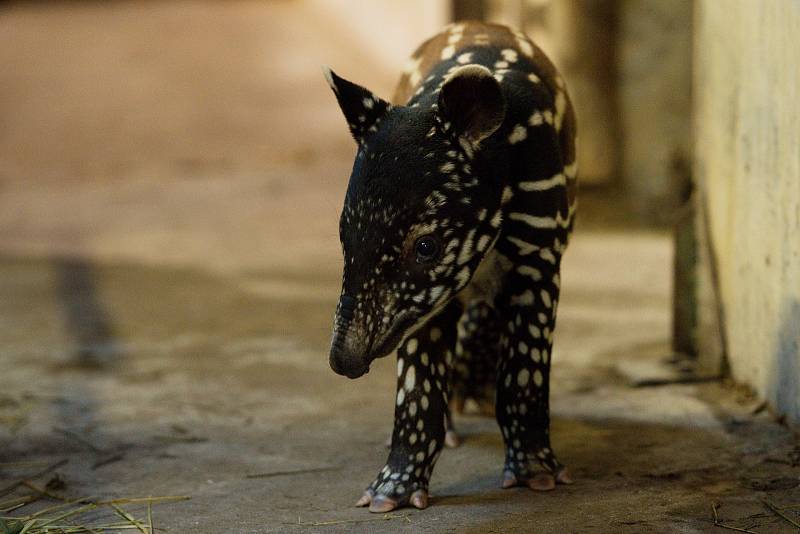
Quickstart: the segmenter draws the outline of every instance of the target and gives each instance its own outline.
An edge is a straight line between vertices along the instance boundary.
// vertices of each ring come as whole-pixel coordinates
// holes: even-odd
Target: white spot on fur
[[[522,265],[517,268],[517,272],[523,276],[527,276],[531,278],[535,281],[539,281],[542,279],[542,275],[540,271],[533,267],[526,265]]]
[[[474,35],[475,44],[479,46],[486,46],[490,44],[490,39],[488,34],[484,33],[479,33]]]
[[[455,279],[459,288],[463,287],[469,279],[470,273],[470,269],[467,267],[463,267],[455,277]]]
[[[522,191],[545,191],[557,187],[566,185],[566,179],[563,173],[559,173],[548,179],[542,180],[520,182],[518,186]]]
[[[559,91],[556,96],[555,101],[555,109],[556,111],[554,121],[556,130],[560,132],[566,108],[566,99],[565,94],[561,91]]]
[[[484,250],[491,240],[491,236],[487,235],[482,235],[479,239],[476,248],[479,252],[483,252]]]
[[[515,295],[510,298],[510,303],[513,307],[513,305],[523,305],[525,306],[534,304],[534,296],[532,290],[527,290],[519,295]]]
[[[430,291],[430,301],[433,302],[437,301],[442,294],[445,288],[445,287],[441,285],[433,287]]]
[[[476,231],[475,229],[471,229],[464,241],[461,249],[458,256],[457,261],[457,265],[462,265],[468,262],[471,257],[473,242],[474,235]]]
[[[522,222],[534,228],[541,229],[554,229],[558,227],[558,223],[556,219],[551,217],[544,217],[534,216],[524,213],[512,212],[508,215],[510,219]]]
[[[416,375],[415,371],[415,367],[413,365],[409,365],[408,369],[407,369],[405,377],[404,386],[405,390],[410,392],[414,388]]]
[[[515,63],[518,59],[518,54],[516,50],[510,49],[504,49],[500,51],[504,60],[510,63]]]
[[[508,142],[513,145],[526,139],[527,135],[527,130],[525,126],[521,125],[516,125],[508,138]]]
[[[543,376],[540,370],[537,369],[534,373],[533,377],[534,383],[537,387],[541,387],[543,383]]]
[[[540,247],[536,245],[528,243],[520,239],[510,236],[506,238],[509,242],[515,245],[519,248],[519,254],[523,256],[529,255],[536,251],[538,251]]]
[[[516,39],[517,46],[519,47],[523,54],[529,57],[533,57],[534,51],[532,44],[526,39],[518,36]]]
[[[556,264],[556,260],[555,256],[550,249],[542,249],[539,254],[542,259],[552,264]]]
[[[519,371],[517,378],[517,384],[521,387],[525,387],[528,383],[530,378],[530,374],[528,369],[524,368]]]
[[[577,174],[577,161],[574,161],[573,163],[564,167],[564,173],[567,177],[571,178],[575,178]]]
[[[437,442],[435,439],[433,441],[432,439],[428,447],[428,455],[430,456],[434,454],[436,450]]]
[[[406,63],[403,68],[403,72],[409,75],[409,82],[411,87],[415,87],[421,80],[421,72],[419,71],[419,67],[423,59],[421,56],[416,58],[412,57]]]

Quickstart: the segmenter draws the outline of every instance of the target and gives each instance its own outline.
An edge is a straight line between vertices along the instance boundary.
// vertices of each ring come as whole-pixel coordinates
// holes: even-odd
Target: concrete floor
[[[763,499],[782,507],[800,503],[800,454],[794,434],[774,421],[746,392],[718,382],[643,386],[645,379],[676,376],[669,366],[671,244],[666,234],[631,229],[617,208],[622,199],[586,193],[581,226],[566,257],[552,385],[554,446],[575,475],[576,484],[546,494],[500,489],[501,437],[493,420],[473,416],[457,419],[464,445],[444,452],[434,473],[430,509],[401,510],[385,519],[351,506],[383,464],[391,423],[395,364],[388,358],[377,363],[367,377],[353,382],[334,374],[327,366],[327,346],[340,273],[336,218],[353,150],[326,88],[303,70],[295,82],[305,104],[301,124],[316,120],[302,135],[277,105],[267,113],[275,117],[269,153],[250,160],[236,142],[221,150],[226,158],[209,160],[202,141],[190,166],[179,154],[192,144],[127,146],[113,127],[105,133],[118,143],[91,151],[101,120],[85,119],[70,151],[51,140],[35,149],[48,122],[69,125],[71,120],[34,105],[37,95],[26,88],[43,63],[19,62],[28,75],[4,75],[0,113],[13,126],[0,135],[0,335],[0,489],[37,468],[2,466],[5,462],[69,460],[58,470],[66,484],[63,496],[131,497],[153,495],[189,495],[191,500],[155,507],[156,524],[173,532],[714,532],[711,505],[717,503],[724,523],[760,533],[791,531],[791,525],[764,507]],[[60,19],[40,6],[26,6],[0,15],[0,32],[13,27],[22,53],[46,59],[35,30]],[[103,31],[135,23],[126,2],[97,14],[95,4],[81,4],[72,15],[76,27],[92,27],[92,17],[103,16]],[[263,6],[264,25],[297,24],[302,17],[280,2]],[[119,128],[173,135],[166,125],[123,123]],[[153,7],[168,21],[187,13]],[[102,97],[85,88],[72,96],[90,101]],[[224,132],[195,133],[202,140],[230,137]],[[264,87],[287,96],[286,85]],[[296,135],[279,145],[283,131]]]
[[[787,525],[764,509],[762,498],[783,505],[800,502],[796,440],[765,414],[750,415],[756,401],[718,383],[633,387],[630,377],[658,376],[668,352],[668,242],[663,236],[631,232],[585,231],[576,238],[567,260],[553,377],[554,444],[575,473],[577,483],[548,494],[499,489],[502,444],[493,420],[466,416],[457,422],[466,439],[461,448],[445,451],[433,476],[431,506],[427,511],[403,510],[386,523],[351,505],[385,459],[384,441],[390,432],[394,381],[391,359],[382,360],[365,379],[349,381],[329,371],[326,354],[330,318],[337,293],[338,267],[335,262],[311,267],[302,261],[291,271],[210,272],[206,269],[117,261],[4,254],[0,260],[0,352],[3,370],[0,397],[0,462],[70,460],[60,471],[69,496],[191,495],[191,500],[156,508],[158,524],[175,532],[370,531],[449,532],[502,532],[535,530],[545,532],[694,532],[712,529],[710,505],[720,501],[722,518],[759,533],[788,531]],[[30,471],[2,469],[0,486]],[[320,471],[252,478],[248,476],[300,470]],[[311,527],[310,522],[365,521]]]

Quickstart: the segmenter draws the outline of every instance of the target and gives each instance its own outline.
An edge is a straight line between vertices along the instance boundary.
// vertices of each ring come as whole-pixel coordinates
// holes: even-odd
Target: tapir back
[[[478,64],[490,69],[502,88],[508,105],[504,123],[486,144],[488,152],[493,152],[498,178],[508,183],[510,197],[504,227],[515,242],[562,252],[571,231],[577,191],[574,113],[562,77],[544,53],[522,33],[503,26],[476,22],[463,22],[450,25],[442,32],[424,42],[414,53],[406,64],[393,98],[394,103],[413,107],[435,105],[438,93],[447,74],[465,64]],[[501,239],[498,243],[498,250],[512,256],[530,250]]]

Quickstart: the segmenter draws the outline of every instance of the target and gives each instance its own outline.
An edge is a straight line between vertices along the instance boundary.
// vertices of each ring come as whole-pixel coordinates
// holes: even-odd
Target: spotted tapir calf
[[[427,507],[429,478],[444,443],[450,390],[460,390],[460,396],[486,396],[485,377],[492,377],[495,413],[506,446],[502,487],[523,486],[545,491],[572,480],[551,449],[549,431],[549,372],[560,285],[560,264],[573,224],[576,191],[575,120],[563,80],[546,56],[523,33],[496,25],[472,22],[453,24],[420,46],[405,69],[392,104],[326,69],[326,75],[358,146],[340,220],[340,236],[344,257],[343,287],[335,315],[329,363],[335,372],[355,379],[367,372],[372,361],[397,349],[397,386],[394,428],[388,460],[357,503],[379,513],[409,504],[421,509]]]

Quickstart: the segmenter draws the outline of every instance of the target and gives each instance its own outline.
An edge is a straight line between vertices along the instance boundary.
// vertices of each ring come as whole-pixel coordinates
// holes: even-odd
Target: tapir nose
[[[347,295],[341,295],[336,313],[334,335],[332,339],[329,359],[329,363],[333,371],[349,378],[357,378],[369,371],[369,362],[366,357],[366,350],[358,350],[352,336],[349,332],[352,320],[355,314],[356,299]]]
[[[356,300],[352,297],[348,295],[344,294],[340,297],[338,309],[338,317],[344,320],[349,321],[354,317]]]
[[[357,378],[365,374],[369,371],[369,360],[364,356],[347,349],[342,342],[337,342],[336,336],[332,344],[329,359],[330,366],[334,372],[352,379]]]
[[[365,374],[369,371],[369,366],[363,358],[341,353],[336,353],[332,348],[329,361],[332,370],[338,374],[353,379],[357,378]]]

